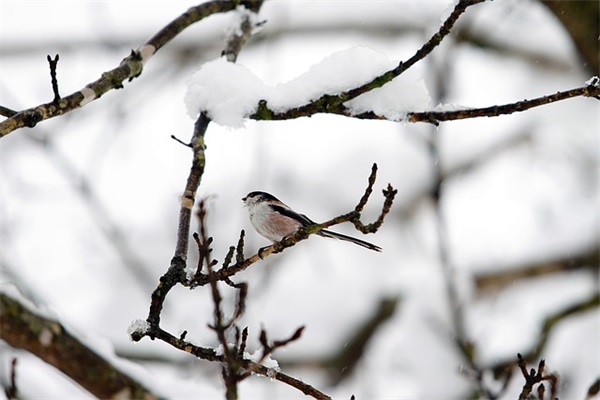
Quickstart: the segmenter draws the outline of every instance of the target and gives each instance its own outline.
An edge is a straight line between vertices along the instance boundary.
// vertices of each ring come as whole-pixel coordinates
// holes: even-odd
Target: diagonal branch
[[[34,127],[38,122],[61,115],[84,106],[90,102],[97,99],[110,90],[123,88],[123,84],[126,80],[130,81],[141,74],[144,66],[156,52],[185,29],[191,25],[213,14],[227,12],[235,9],[239,2],[234,0],[224,1],[217,0],[204,3],[189,9],[162,29],[147,42],[121,61],[119,66],[109,71],[103,73],[99,79],[89,84],[79,91],[65,97],[18,112],[0,123],[0,139],[17,129],[24,127]]]
[[[261,376],[268,376],[269,378],[277,380],[290,386],[313,398],[324,400],[330,399],[329,396],[308,384],[279,371],[272,369],[248,359],[241,359],[240,362],[242,367],[247,370],[250,370]],[[186,352],[204,360],[215,362],[225,362],[224,356],[216,353],[213,349],[197,346],[187,341],[182,338],[178,338],[159,328],[156,331],[156,339],[161,340],[182,351]]]

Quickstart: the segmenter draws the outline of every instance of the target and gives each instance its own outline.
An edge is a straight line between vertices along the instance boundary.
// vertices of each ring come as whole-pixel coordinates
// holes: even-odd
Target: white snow
[[[270,109],[277,112],[282,112],[308,103],[326,94],[335,95],[363,85],[396,66],[397,62],[389,60],[384,54],[365,46],[357,46],[331,55],[312,67],[307,72],[288,82],[279,84],[274,87],[266,84],[245,66],[228,62],[223,58],[206,63],[189,80],[185,100],[189,114],[194,117],[201,111],[206,111],[213,121],[220,125],[236,128],[244,126],[244,119],[256,111],[259,100],[266,100]],[[429,107],[430,99],[419,71],[415,69],[409,71],[380,88],[364,94],[346,103],[352,113],[361,113],[371,111],[393,120],[400,120],[407,112]]]
[[[256,13],[250,10],[245,7],[240,5],[236,9],[235,11],[231,13],[233,17],[230,23],[224,32],[227,37],[233,35],[242,35],[241,26],[244,21],[248,19],[253,28],[252,34],[256,34],[261,28],[261,20]]]
[[[207,111],[210,118],[218,124],[238,128],[243,126],[244,117],[255,111],[259,100],[263,97],[266,87],[253,73],[242,65],[228,62],[224,57],[205,64],[190,79],[185,97],[185,101],[190,115],[194,117],[202,110]]]
[[[137,320],[132,321],[127,330],[127,332],[130,338],[130,340],[134,333],[135,334],[145,334],[150,326],[146,320],[137,319]]]
[[[263,348],[257,350],[251,354],[247,352],[244,353],[244,358],[248,359],[254,362],[259,363],[270,370],[275,371],[280,371],[279,363],[275,360],[269,355],[262,360],[263,352]]]
[[[597,76],[593,76],[593,77],[586,81],[585,84],[585,85],[589,86],[593,86],[591,85],[598,87],[600,86],[600,78]]]

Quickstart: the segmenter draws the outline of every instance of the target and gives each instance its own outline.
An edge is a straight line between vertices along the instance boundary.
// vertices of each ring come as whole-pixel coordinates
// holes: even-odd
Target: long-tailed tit
[[[264,237],[274,242],[279,242],[285,237],[294,234],[299,228],[314,225],[313,221],[303,214],[298,213],[272,195],[261,191],[255,191],[250,193],[242,199],[249,212],[250,221],[257,232]],[[322,230],[317,233],[320,236],[338,239],[350,242],[369,249],[380,252],[382,249],[375,245],[365,241],[328,230]]]

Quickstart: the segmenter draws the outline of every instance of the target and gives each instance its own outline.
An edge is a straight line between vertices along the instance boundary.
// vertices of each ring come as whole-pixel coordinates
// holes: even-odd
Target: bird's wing
[[[304,226],[308,226],[316,224],[305,215],[297,213],[290,209],[277,205],[269,205],[273,210],[281,214],[300,222]]]

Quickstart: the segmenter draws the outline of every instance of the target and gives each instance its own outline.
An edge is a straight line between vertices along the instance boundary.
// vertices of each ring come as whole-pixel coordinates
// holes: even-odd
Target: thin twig
[[[287,339],[277,341],[277,340],[270,343],[266,330],[262,329],[259,338],[260,342],[262,346],[262,353],[260,359],[256,361],[255,365],[250,365],[241,377],[241,379],[245,379],[255,372],[255,368],[260,365],[272,354],[278,349],[285,346],[294,341],[299,340],[305,328],[304,326],[301,326]]]
[[[518,101],[518,102],[492,106],[483,108],[474,108],[451,111],[433,111],[409,113],[407,117],[407,122],[427,122],[436,125],[443,121],[467,119],[482,117],[494,117],[502,115],[525,111],[533,108],[576,97],[587,97],[598,98],[600,95],[600,86],[589,85],[549,95],[539,97],[529,100]]]
[[[519,400],[527,400],[529,397],[535,385],[547,380],[550,384],[551,390],[550,399],[555,399],[556,395],[556,391],[558,384],[558,376],[555,374],[545,374],[545,360],[541,359],[538,365],[537,371],[533,367],[528,373],[526,363],[521,354],[517,354],[518,360],[517,364],[522,374],[525,379],[525,383],[519,396]],[[546,388],[541,384],[538,388],[538,394],[540,400],[543,400],[543,396]]]
[[[7,400],[12,400],[18,398],[18,392],[16,384],[16,374],[17,358],[13,357],[11,362],[10,369],[10,377],[8,386],[4,390]]]
[[[52,88],[54,96],[53,103],[58,104],[61,98],[58,87],[57,74],[56,69],[57,71],[57,65],[59,60],[59,56],[57,53],[54,58],[54,59],[47,55],[47,60],[49,63],[51,79]]]

